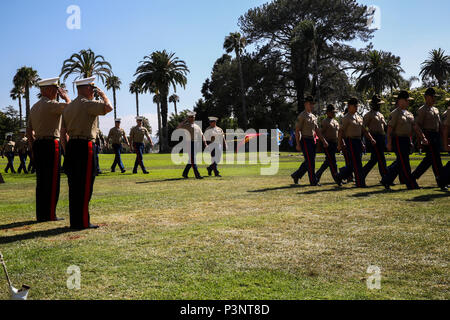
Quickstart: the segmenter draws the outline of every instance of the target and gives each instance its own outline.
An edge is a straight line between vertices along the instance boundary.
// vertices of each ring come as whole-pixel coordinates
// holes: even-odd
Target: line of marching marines
[[[338,185],[354,181],[357,187],[366,187],[366,176],[378,164],[382,185],[389,190],[397,176],[408,189],[418,189],[417,180],[432,166],[437,184],[442,190],[448,190],[450,165],[443,166],[440,154],[442,139],[445,151],[450,151],[448,143],[450,120],[448,115],[442,123],[438,109],[434,107],[437,95],[432,87],[425,92],[426,104],[418,110],[416,118],[407,110],[411,99],[407,91],[401,91],[396,98],[396,107],[387,123],[379,110],[383,102],[379,96],[374,96],[371,101],[371,110],[362,119],[358,114],[358,100],[352,97],[348,102],[348,108],[340,124],[335,120],[336,114],[333,104],[327,107],[327,118],[323,120],[319,130],[316,116],[312,113],[315,103],[312,95],[305,98],[305,110],[297,117],[295,138],[297,151],[304,153],[304,161],[296,172],[291,176],[295,184],[307,173],[311,186],[318,186],[323,173],[329,168],[333,178]],[[26,130],[21,130],[21,136],[17,144],[12,140],[12,134],[7,134],[7,139],[2,149],[2,156],[9,158],[5,171],[13,171],[14,152],[18,152],[20,159],[19,172],[36,171],[36,217],[39,222],[57,221],[56,210],[60,188],[61,154],[64,153],[64,171],[68,178],[70,227],[77,230],[99,227],[90,223],[89,205],[92,195],[95,178],[98,172],[98,149],[95,144],[98,133],[98,117],[105,115],[113,110],[110,100],[94,83],[95,77],[75,81],[79,96],[72,102],[65,90],[59,87],[59,78],[45,79],[38,83],[42,97],[31,109]],[[210,117],[210,127],[203,133],[200,127],[195,124],[195,112],[190,112],[186,120],[179,124],[178,128],[185,129],[189,159],[182,176],[187,179],[191,167],[197,179],[202,179],[196,163],[196,150],[202,149],[196,143],[210,148],[212,163],[207,169],[209,175],[221,176],[218,169],[222,153],[227,147],[223,130],[217,126],[217,118]],[[114,149],[115,158],[111,169],[114,173],[117,165],[123,174],[126,170],[121,160],[122,142],[127,143],[136,154],[133,174],[141,167],[144,174],[148,174],[143,161],[145,137],[153,147],[149,132],[143,125],[143,117],[137,117],[137,125],[131,129],[129,142],[124,130],[120,128],[121,120],[115,118],[115,127],[111,129],[107,139]],[[427,155],[415,170],[411,172],[409,155],[414,131]],[[322,141],[326,157],[325,161],[316,173],[315,169],[316,149],[316,136]],[[371,156],[370,161],[362,166],[363,134],[366,139]],[[397,159],[390,167],[386,164],[385,151],[394,151]],[[338,169],[335,154],[341,150],[345,157],[345,167]],[[30,156],[30,166],[26,168],[26,155]],[[58,95],[64,102],[57,101]],[[94,100],[96,94],[101,100]]]

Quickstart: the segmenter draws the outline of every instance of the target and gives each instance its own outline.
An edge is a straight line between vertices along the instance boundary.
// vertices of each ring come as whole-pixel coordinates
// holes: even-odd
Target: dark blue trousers
[[[125,170],[121,157],[121,154],[123,149],[121,144],[113,144],[112,146],[114,150],[115,154],[115,158],[113,164],[111,168],[112,171],[115,171],[116,166],[118,165],[121,171]]]
[[[439,133],[435,132],[429,132],[423,131],[429,143],[429,146],[424,146],[426,154],[425,158],[422,161],[416,169],[412,174],[417,181],[430,167],[432,167],[438,186],[442,186],[444,183],[443,179],[440,178],[442,174],[443,167],[440,153],[441,145],[441,141]]]
[[[397,176],[400,175],[400,181],[405,183],[408,189],[415,189],[419,188],[416,180],[412,174],[411,171],[410,161],[409,157],[410,153],[410,141],[411,141],[409,137],[393,137],[392,140],[393,149],[395,152],[397,158],[395,162],[388,168],[387,173],[382,180],[383,184],[391,185],[394,181]]]
[[[308,174],[310,183],[313,187],[318,184],[317,178],[315,172],[316,145],[314,139],[310,138],[302,137],[301,141],[300,141],[304,157],[304,161],[301,165],[299,169],[291,176],[294,178],[301,179],[307,172]]]
[[[199,174],[198,168],[196,162],[196,153],[195,146],[196,142],[195,141],[191,141],[190,143],[188,152],[189,158],[188,164],[186,166],[183,172],[183,176],[186,177],[187,177],[191,168],[193,168],[195,176],[198,177],[200,177],[200,172]]]
[[[8,162],[7,163],[7,167],[6,165],[5,172],[7,173],[10,168],[12,173],[16,173],[15,169],[14,168],[14,152],[6,152],[6,155],[5,153]]]
[[[94,145],[95,150],[96,164],[96,172],[97,174],[101,172],[99,162],[99,154],[101,150],[100,145],[96,143]]]
[[[337,143],[333,142],[328,142],[328,148],[324,148],[324,151],[326,158],[324,162],[317,172],[316,174],[317,182],[319,182],[324,172],[325,172],[329,167],[331,172],[332,176],[335,181],[337,180],[338,171],[336,158],[337,148]]]
[[[136,158],[134,167],[133,172],[137,174],[138,166],[140,166],[143,172],[147,172],[147,171],[143,162],[144,144],[145,143],[134,143],[134,147],[136,154]]]
[[[376,134],[372,135],[376,142],[375,146],[369,142],[367,145],[368,149],[371,153],[371,157],[368,163],[364,166],[363,170],[366,177],[374,167],[377,163],[380,175],[382,177],[387,174],[387,165],[385,156],[386,146],[386,140],[385,135]]]
[[[55,139],[56,140],[38,140],[33,143],[33,150],[36,168],[36,217],[38,222],[52,221],[56,221],[56,207],[59,199],[60,187],[61,148],[59,141]]]
[[[26,151],[25,153],[19,153],[20,165],[18,169],[18,173],[21,173],[23,169],[24,174],[25,173],[28,173],[26,165],[27,155]]]
[[[340,170],[339,177],[342,179],[347,179],[351,178],[353,173],[355,176],[356,187],[366,187],[365,177],[362,164],[362,153],[363,149],[362,140],[359,138],[355,139],[351,138],[345,138],[346,146],[345,153],[347,153],[348,165]]]

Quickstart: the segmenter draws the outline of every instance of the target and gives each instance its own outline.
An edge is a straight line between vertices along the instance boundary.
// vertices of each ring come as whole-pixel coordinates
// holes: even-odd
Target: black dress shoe
[[[299,179],[300,178],[293,176],[295,175],[291,175],[291,177],[293,180],[295,185],[298,185]]]
[[[144,171],[143,174],[147,175],[150,174],[148,171]]]
[[[200,180],[203,179],[205,179],[201,176],[196,176],[196,179]]]
[[[182,176],[184,179],[188,179],[189,177],[188,176],[183,174]]]
[[[386,190],[391,190],[390,185],[390,184],[385,183],[383,180],[379,182],[384,186]]]
[[[125,169],[121,171],[122,174],[127,172],[126,171]]]
[[[216,174],[215,177],[223,177],[219,174]]]
[[[96,229],[100,228],[100,226],[92,224],[89,224],[88,230],[89,229]]]
[[[133,171],[133,174],[137,174],[137,171]]]
[[[115,169],[111,169],[111,173],[115,173]]]
[[[60,218],[58,217],[53,221],[64,221],[65,219],[64,218]]]

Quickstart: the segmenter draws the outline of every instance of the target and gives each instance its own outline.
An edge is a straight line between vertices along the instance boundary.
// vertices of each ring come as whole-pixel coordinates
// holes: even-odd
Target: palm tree
[[[116,94],[116,90],[120,90],[121,82],[121,80],[116,76],[113,75],[106,78],[106,86],[107,90],[111,90],[112,88],[113,93],[114,113],[114,119],[117,119],[117,112]]]
[[[23,122],[22,105],[22,96],[24,95],[24,91],[23,88],[15,86],[14,87],[10,92],[10,96],[12,100],[18,100],[19,106],[19,111],[20,125],[23,126]]]
[[[169,98],[169,103],[174,103],[174,105],[175,115],[178,116],[177,108],[177,104],[180,100],[179,96],[175,94],[172,94]]]
[[[158,131],[159,143],[161,147],[161,141],[162,135],[161,137],[162,132],[161,131],[161,107],[160,109],[161,102],[161,98],[156,88],[155,91],[152,93],[156,93],[155,94],[153,98],[153,103],[157,104],[157,108],[158,126]]]
[[[13,80],[14,86],[18,88],[23,88],[24,92],[24,95],[26,103],[26,121],[28,121],[30,110],[30,88],[35,85],[39,80],[38,72],[30,67],[25,66],[19,69],[18,69],[16,74]]]
[[[185,88],[187,81],[186,76],[189,70],[184,61],[179,59],[174,53],[168,53],[166,50],[153,52],[150,56],[145,56],[143,61],[141,61],[139,66],[136,71],[135,76],[137,76],[136,81],[143,89],[145,91],[150,91],[154,88],[157,88],[160,98],[161,113],[162,123],[162,129],[161,152],[169,152],[168,135],[168,128],[167,124],[168,116],[168,100],[169,88],[171,85],[176,93],[176,85],[180,85]]]
[[[402,80],[400,73],[405,72],[401,67],[400,58],[395,56],[390,53],[381,51],[374,50],[368,52],[365,63],[355,69],[354,73],[360,73],[358,79],[357,77],[356,89],[361,92],[365,92],[372,91],[376,94],[380,94],[387,88],[393,89],[399,87]]]
[[[432,78],[436,79],[440,88],[443,88],[445,81],[449,78],[450,74],[450,56],[445,55],[445,51],[440,48],[437,50],[435,49],[429,52],[429,59],[425,61],[421,64],[422,66],[420,73],[420,77],[421,75],[424,82],[427,78]]]
[[[109,62],[105,61],[104,57],[100,55],[97,55],[90,49],[86,50],[82,50],[78,53],[73,54],[70,58],[64,61],[60,76],[61,78],[63,75],[63,82],[65,82],[69,76],[73,74],[77,75],[75,79],[86,78],[96,76],[104,83],[105,83],[106,78],[112,75],[112,67]]]
[[[136,98],[136,115],[139,116],[139,94],[142,94],[143,92],[143,91],[142,87],[138,85],[136,81],[134,81],[130,83],[130,85],[129,89],[130,93],[135,94]]]
[[[248,124],[245,96],[244,82],[242,67],[241,56],[247,44],[246,38],[241,36],[240,32],[235,32],[228,35],[225,39],[223,47],[227,53],[235,52],[236,58],[238,63],[241,92],[242,106],[243,120],[244,128],[245,130]]]

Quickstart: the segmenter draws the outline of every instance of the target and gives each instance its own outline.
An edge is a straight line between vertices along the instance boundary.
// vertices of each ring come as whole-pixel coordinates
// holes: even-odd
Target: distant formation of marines
[[[357,187],[365,188],[368,175],[377,164],[381,179],[380,183],[388,190],[392,187],[396,178],[409,189],[419,189],[417,181],[431,166],[439,189],[447,190],[450,178],[450,163],[443,166],[440,154],[442,140],[445,151],[450,152],[449,138],[450,130],[450,106],[442,120],[436,107],[436,91],[431,88],[425,91],[425,105],[418,110],[416,118],[407,110],[411,99],[407,91],[401,91],[396,97],[395,107],[387,122],[379,109],[385,102],[376,94],[370,101],[371,110],[362,118],[357,112],[359,103],[357,98],[349,99],[347,109],[340,123],[336,120],[336,108],[332,105],[327,105],[326,116],[319,129],[317,117],[313,113],[315,102],[312,96],[305,97],[304,110],[297,118],[295,134],[296,150],[303,153],[304,160],[298,170],[291,175],[295,185],[306,173],[311,186],[319,186],[322,175],[329,168],[337,186],[354,181]],[[121,126],[121,119],[115,119],[115,126],[111,128],[105,142],[98,127],[99,119],[113,110],[110,100],[94,83],[95,77],[75,81],[79,96],[72,102],[65,90],[59,86],[59,77],[38,81],[42,97],[31,109],[26,129],[21,129],[18,141],[12,141],[13,133],[7,133],[1,152],[2,157],[6,156],[8,161],[5,171],[15,173],[14,160],[16,152],[20,159],[19,173],[36,172],[36,218],[38,222],[57,221],[56,209],[59,196],[61,169],[68,176],[69,196],[70,228],[78,230],[98,227],[90,222],[89,206],[96,176],[101,173],[98,163],[98,154],[102,145],[111,146],[116,154],[110,172],[115,172],[117,165],[122,173],[126,172],[121,156],[124,142],[136,155],[133,174],[140,168],[144,174],[149,174],[144,164],[143,157],[146,138],[151,147],[155,146],[149,132],[143,125],[143,117],[136,117],[136,126],[131,129],[129,141]],[[224,131],[217,125],[218,117],[209,117],[210,126],[204,132],[195,122],[196,112],[189,112],[187,119],[178,125],[178,129],[184,129],[186,146],[189,159],[181,177],[187,179],[192,168],[196,179],[203,179],[198,169],[196,156],[204,149],[211,154],[211,165],[207,167],[208,176],[222,177],[217,167],[227,146]],[[426,155],[414,172],[412,172],[409,158],[413,144],[413,132]],[[316,173],[315,166],[317,140],[322,143],[326,159]],[[363,135],[367,143],[367,151],[371,153],[369,162],[363,167],[362,158],[365,147]],[[385,156],[386,151],[394,151],[397,159],[388,167]],[[341,151],[345,159],[345,166],[339,169],[335,155]],[[64,154],[64,164],[61,168],[61,154]],[[29,155],[30,164],[27,169],[26,160]],[[100,100],[93,100],[96,93]],[[59,103],[58,97],[65,101]]]

